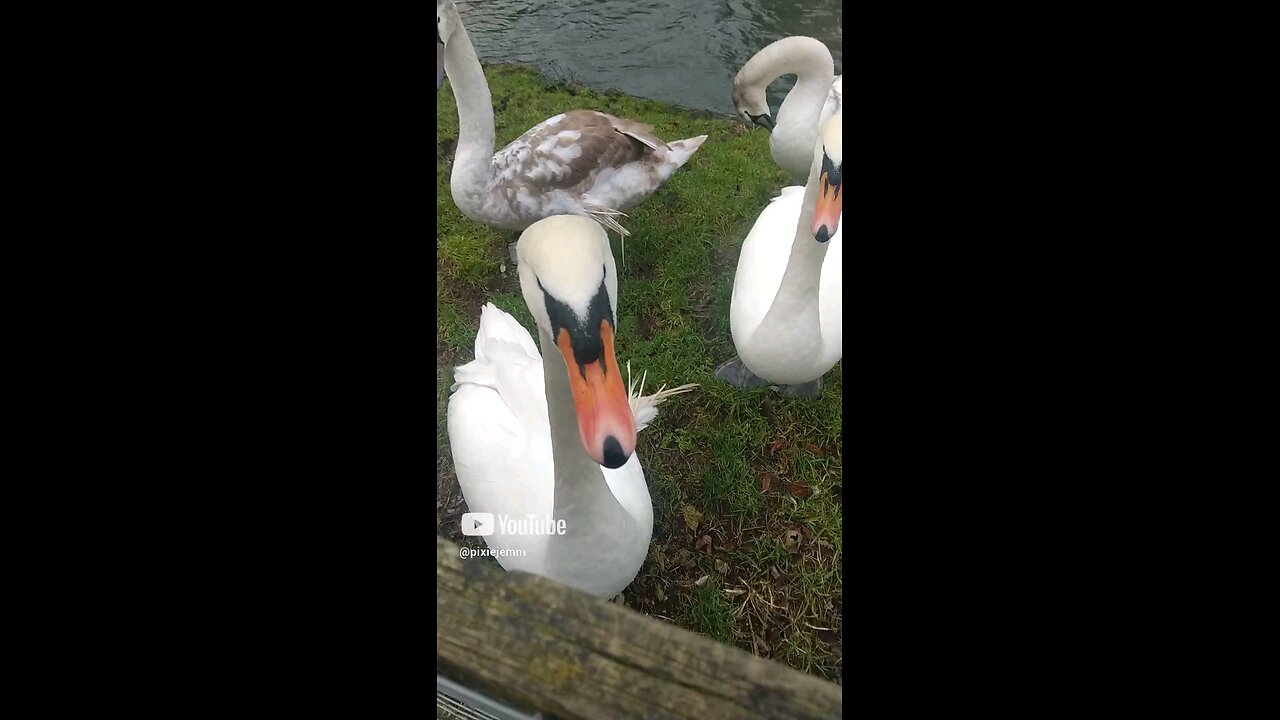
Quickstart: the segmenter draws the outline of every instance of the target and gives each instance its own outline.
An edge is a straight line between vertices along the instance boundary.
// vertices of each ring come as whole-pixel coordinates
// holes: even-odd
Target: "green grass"
[[[544,79],[529,69],[491,65],[485,69],[494,100],[498,149],[547,117],[575,108],[595,109],[653,125],[659,137],[670,141],[707,133],[709,138],[686,166],[627,218],[626,268],[620,267],[617,349],[619,362],[649,373],[649,392],[663,384],[700,383],[699,389],[665,402],[655,423],[639,434],[639,448],[654,504],[655,524],[650,556],[625,595],[627,606],[815,674],[837,680],[841,677],[841,366],[828,373],[823,395],[817,400],[786,400],[766,389],[744,394],[712,378],[714,367],[735,355],[728,324],[729,305],[739,245],[763,207],[787,182],[770,158],[767,134],[725,119],[614,93],[599,93]],[[481,304],[490,300],[536,333],[507,256],[508,235],[463,217],[448,193],[452,154],[457,137],[457,114],[448,82],[437,97],[437,360],[438,534],[472,545],[458,533],[458,519],[465,509],[449,459],[446,412],[453,367],[471,360]]]

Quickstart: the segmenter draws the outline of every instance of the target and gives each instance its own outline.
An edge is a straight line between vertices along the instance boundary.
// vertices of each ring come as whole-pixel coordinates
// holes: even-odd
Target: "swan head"
[[[623,466],[635,451],[636,430],[627,392],[615,354],[617,283],[616,269],[606,233],[598,223],[586,217],[567,215],[541,219],[523,232],[517,244],[518,271],[523,297],[542,333],[553,341],[564,360],[583,448],[595,462],[611,469]]]
[[[735,78],[733,86],[733,99],[736,112],[747,122],[771,131],[774,129],[774,123],[767,99],[766,90],[768,83],[764,78],[756,78],[754,73],[748,71],[750,64],[741,70]]]
[[[818,166],[819,193],[811,229],[817,241],[825,244],[837,232],[842,214],[841,174],[842,162],[842,112],[836,112],[822,127],[816,152],[815,162]]]

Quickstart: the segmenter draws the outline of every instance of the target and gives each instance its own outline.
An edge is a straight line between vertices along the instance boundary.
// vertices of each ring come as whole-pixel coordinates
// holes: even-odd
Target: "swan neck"
[[[451,182],[455,190],[462,188],[473,191],[483,188],[491,167],[495,141],[495,131],[491,95],[480,63],[465,28],[459,21],[450,37],[444,53],[445,69],[455,96],[459,118],[459,136],[455,154]]]
[[[816,123],[835,78],[833,60],[828,48],[818,40],[806,37],[792,37],[775,43],[766,59],[765,75],[770,83],[781,76],[792,74],[797,76],[796,84],[783,100],[778,112],[777,123]]]
[[[614,497],[606,484],[601,466],[589,457],[582,445],[567,369],[561,352],[547,332],[539,327],[539,339],[543,359],[544,377],[554,465],[554,519],[565,521],[567,530],[574,543],[582,543],[584,538],[609,536],[617,533],[623,522],[633,522]]]
[[[822,269],[829,243],[819,243],[812,234],[811,227],[819,191],[817,176],[820,165],[820,159],[814,163],[804,196],[787,264],[779,287],[773,301],[753,336],[760,342],[787,347],[796,357],[819,357],[823,347],[819,298]]]
[[[830,242],[822,243],[817,241],[812,231],[812,224],[820,189],[821,151],[817,151],[806,186],[788,261],[777,297],[786,297],[811,302],[815,314],[822,267]]]

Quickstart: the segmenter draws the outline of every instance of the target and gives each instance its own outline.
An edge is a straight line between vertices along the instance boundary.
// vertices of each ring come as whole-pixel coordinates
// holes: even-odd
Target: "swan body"
[[[746,388],[749,380],[761,380],[777,385],[799,386],[817,381],[842,358],[842,299],[841,166],[841,116],[838,112],[829,119],[811,152],[809,180],[805,186],[786,187],[761,213],[743,245],[736,270],[730,309],[730,326],[738,358],[717,370],[717,376]],[[738,362],[750,373],[730,369]]]
[[[733,96],[738,113],[746,120],[769,129],[771,154],[777,164],[797,179],[807,176],[819,130],[834,114],[842,112],[842,76],[834,75],[834,63],[829,50],[821,41],[806,36],[793,36],[776,41],[756,53],[743,67],[735,78]],[[775,79],[788,74],[795,74],[798,80],[779,108],[776,123],[772,119],[765,90]]]
[[[758,217],[741,248],[732,293],[730,315],[731,332],[741,359],[756,375],[777,384],[798,385],[822,376],[842,358],[842,230],[838,229],[829,242],[829,247],[822,263],[817,291],[820,343],[816,354],[809,349],[811,345],[759,340],[751,343],[754,332],[761,324],[778,294],[792,249],[790,238],[794,237],[804,200],[805,186],[791,186],[783,188]]]
[[[653,134],[651,126],[595,111],[577,110],[553,116],[525,133],[494,155],[495,135],[491,96],[479,61],[452,0],[437,0],[437,88],[448,74],[458,103],[459,135],[450,181],[452,199],[463,213],[474,220],[508,230],[523,230],[538,220],[555,215],[570,214],[587,216],[624,236],[628,234],[617,218],[649,196],[681,168],[706,139],[705,135],[667,143]]]
[[[624,390],[613,353],[612,325],[616,320],[617,275],[604,230],[589,218],[551,217],[528,228],[517,245],[522,291],[538,326],[539,345],[513,317],[490,304],[483,306],[473,361],[457,368],[448,407],[448,430],[457,477],[470,511],[493,513],[496,521],[552,518],[564,522],[565,535],[494,533],[484,539],[504,569],[532,572],[601,597],[613,597],[632,581],[646,558],[653,527],[653,509],[639,457],[634,451],[636,433],[655,419],[659,402],[692,388],[692,384],[643,396],[631,386]]]

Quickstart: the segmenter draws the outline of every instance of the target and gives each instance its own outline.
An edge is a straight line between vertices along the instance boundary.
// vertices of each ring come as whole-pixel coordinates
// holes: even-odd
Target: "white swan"
[[[469,510],[522,520],[530,516],[564,522],[565,535],[510,535],[499,529],[485,539],[505,569],[532,572],[604,598],[617,595],[633,580],[646,557],[653,524],[653,508],[635,446],[637,433],[657,416],[656,404],[695,385],[686,385],[642,398],[625,386],[613,351],[618,280],[606,232],[595,222],[575,215],[548,218],[531,225],[517,241],[518,269],[524,299],[537,323],[541,354],[527,331],[513,318],[490,304],[484,306],[475,345],[475,360],[456,369],[447,421],[455,469]]]
[[[798,179],[807,175],[819,129],[832,115],[842,111],[842,76],[834,76],[834,64],[830,51],[821,41],[804,36],[782,38],[760,50],[741,68],[734,81],[733,97],[736,110],[745,120],[770,130],[770,147],[775,163]],[[776,123],[772,120],[766,94],[767,88],[776,78],[795,73],[797,81],[780,106]]]
[[[562,214],[586,215],[625,237],[628,233],[617,218],[647,198],[690,158],[708,136],[704,135],[666,143],[653,134],[651,126],[590,110],[576,110],[554,116],[526,132],[494,156],[495,130],[491,96],[478,58],[452,0],[437,0],[437,89],[447,72],[456,97],[459,116],[459,134],[450,181],[452,198],[460,210],[471,219],[508,230],[523,230],[539,219]]]
[[[842,358],[841,196],[841,113],[837,112],[825,124],[813,150],[807,186],[788,187],[763,210],[741,248],[731,299],[731,330],[738,357],[719,367],[714,375],[742,389],[776,383],[784,395],[813,396],[821,392],[821,377]]]

